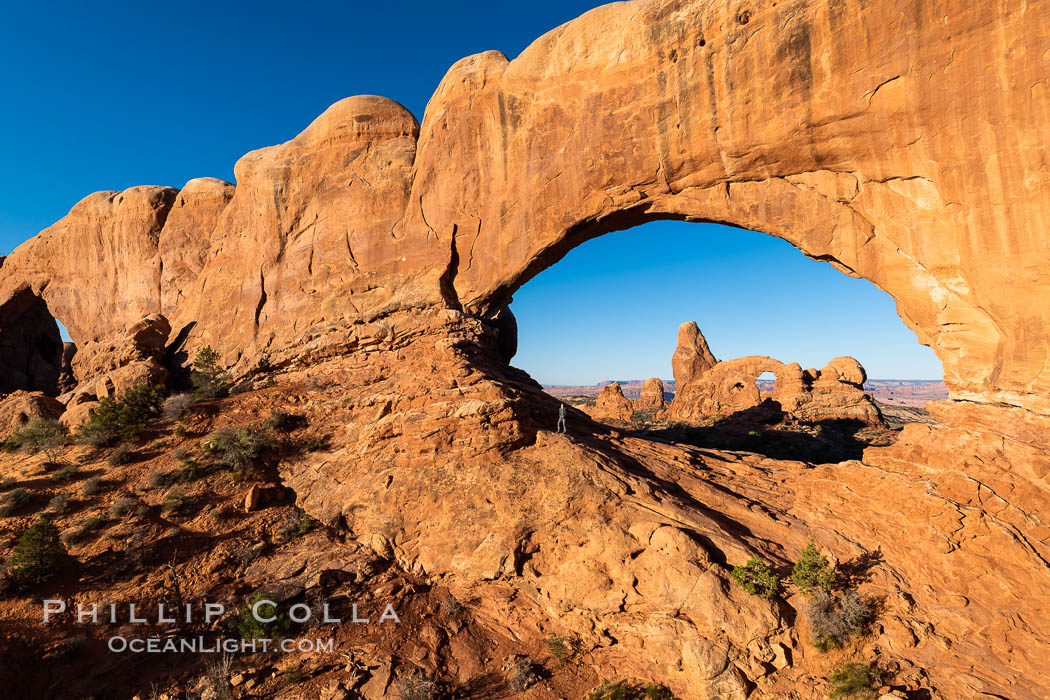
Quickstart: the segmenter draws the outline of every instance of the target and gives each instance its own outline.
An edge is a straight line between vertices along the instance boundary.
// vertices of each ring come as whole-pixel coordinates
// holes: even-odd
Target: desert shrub
[[[316,523],[308,514],[302,514],[290,513],[284,519],[282,523],[277,529],[275,533],[277,541],[284,542],[293,539],[297,536],[303,536],[313,529]]]
[[[187,432],[185,427],[181,422],[176,425],[173,434],[177,438],[182,438],[186,436]]]
[[[84,634],[77,634],[63,641],[55,651],[53,658],[58,661],[67,662],[80,656],[84,652],[90,638]]]
[[[306,534],[315,527],[316,523],[308,514],[304,514],[299,520],[296,526],[296,533],[301,536]]]
[[[191,458],[186,458],[181,460],[179,469],[174,475],[180,480],[186,482],[192,482],[202,477],[205,472],[204,468],[195,460]]]
[[[520,694],[524,692],[530,687],[539,682],[540,678],[535,665],[531,658],[524,656],[517,656],[507,665],[507,682],[510,688],[515,692]]]
[[[67,427],[55,419],[38,418],[33,419],[26,425],[15,432],[11,437],[17,444],[19,449],[24,449],[34,453],[44,452],[47,463],[55,464],[61,449],[67,442],[68,432]]]
[[[192,364],[191,381],[194,388],[194,396],[200,399],[210,399],[223,397],[229,394],[231,379],[230,373],[221,366],[219,354],[209,346],[204,347],[199,353]]]
[[[17,479],[14,477],[7,477],[0,481],[0,491],[6,491],[11,489],[17,483]]]
[[[399,700],[435,700],[438,696],[438,688],[436,683],[424,675],[422,671],[417,670],[402,674],[394,682],[394,689]]]
[[[168,397],[163,404],[162,410],[164,417],[170,420],[179,420],[194,405],[195,400],[192,394],[186,393],[180,393]]]
[[[6,517],[11,515],[28,504],[31,500],[31,496],[25,488],[19,487],[5,493],[0,499],[0,517]]]
[[[645,690],[645,696],[646,700],[674,700],[674,695],[669,689],[662,685],[658,684],[649,684]]]
[[[307,423],[303,416],[274,410],[264,424],[264,428],[270,431],[287,433],[302,427]]]
[[[52,473],[50,476],[51,480],[57,483],[65,483],[75,478],[78,472],[78,467],[74,463],[60,468]]]
[[[48,515],[42,515],[20,536],[14,551],[11,574],[18,581],[29,584],[37,584],[47,581],[55,575],[68,556],[67,551],[60,540],[59,532]]]
[[[112,505],[109,510],[110,516],[114,518],[123,518],[134,512],[137,502],[134,498],[125,496],[117,499]]]
[[[276,442],[270,434],[254,426],[242,426],[238,428],[223,428],[212,433],[208,438],[207,447],[222,463],[238,473],[244,473],[250,470],[262,457],[266,451],[276,447]]]
[[[163,502],[162,511],[165,516],[170,516],[178,514],[193,506],[197,500],[196,496],[188,494],[181,490],[173,490],[165,495]]]
[[[768,565],[760,559],[752,558],[743,566],[735,566],[732,571],[733,578],[748,592],[754,595],[759,595],[767,599],[775,596],[779,590],[780,582],[779,578],[773,573]]]
[[[70,496],[67,494],[57,494],[51,498],[46,509],[55,514],[60,514],[65,512],[69,506]]]
[[[89,419],[78,431],[78,438],[96,447],[109,446],[121,440],[133,440],[138,436],[147,420],[159,414],[164,394],[164,389],[144,384],[138,384],[126,390],[121,398],[103,397],[96,408],[91,413]]]
[[[442,600],[440,607],[441,612],[447,617],[456,620],[460,619],[466,611],[466,606],[452,595]]]
[[[560,664],[565,662],[572,655],[572,647],[568,640],[560,636],[552,635],[547,638],[547,647],[553,658]]]
[[[849,662],[837,668],[831,675],[828,698],[856,698],[866,700],[874,700],[883,681],[883,673],[873,665]]]
[[[285,669],[283,673],[285,683],[289,685],[294,685],[302,682],[306,677],[302,669],[301,663],[300,663]]]
[[[205,667],[205,671],[198,684],[198,689],[202,698],[206,696],[214,700],[232,700],[233,696],[230,683],[230,677],[232,669],[233,658],[231,654],[225,653],[220,657],[210,660]]]
[[[812,594],[819,590],[830,594],[835,582],[835,570],[812,539],[802,551],[799,559],[794,565],[791,578],[792,582],[799,591],[805,594]]]
[[[72,544],[80,542],[86,539],[93,533],[100,529],[105,523],[104,519],[98,516],[90,516],[83,521],[80,525],[62,533],[62,540],[67,544]]]
[[[150,472],[147,477],[147,483],[150,488],[163,488],[172,484],[178,475],[174,472],[165,471],[160,469],[157,469]]]
[[[656,412],[650,409],[648,410],[642,410],[634,411],[631,418],[632,422],[637,424],[646,423],[650,423],[654,421]]]
[[[811,624],[814,645],[823,652],[842,646],[852,635],[862,634],[866,625],[872,619],[873,609],[854,591],[847,591],[838,597],[833,597],[821,589],[817,589],[810,601],[807,610]]]
[[[134,454],[131,449],[129,443],[121,443],[110,454],[107,461],[112,466],[119,466],[127,464],[133,461]]]
[[[120,400],[141,423],[149,418],[159,416],[162,410],[166,393],[165,388],[144,383],[139,383],[127,389],[122,396]]]
[[[98,493],[101,487],[101,478],[97,476],[93,476],[86,480],[82,486],[81,493],[83,497],[91,497]]]
[[[625,682],[616,682],[604,681],[601,685],[591,690],[586,696],[586,700],[639,700],[641,694],[638,689]]]
[[[255,604],[268,599],[264,593],[259,592],[248,602],[243,605],[240,611],[240,618],[238,624],[238,632],[243,640],[248,640],[280,637],[288,627],[289,619],[282,613],[278,613],[275,606],[267,604],[260,605],[258,609],[259,617],[265,618],[276,617],[273,621],[266,622],[260,621],[253,613],[252,609]]]

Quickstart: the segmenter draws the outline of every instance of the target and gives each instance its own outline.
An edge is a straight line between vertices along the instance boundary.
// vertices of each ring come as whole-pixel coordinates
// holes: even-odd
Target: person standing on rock
[[[566,426],[566,407],[564,403],[560,403],[559,410],[559,415],[558,419],[556,432],[563,433],[567,433]]]

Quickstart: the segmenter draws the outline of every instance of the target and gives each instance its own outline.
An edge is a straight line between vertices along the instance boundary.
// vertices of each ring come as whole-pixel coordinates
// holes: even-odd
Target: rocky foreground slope
[[[309,514],[408,574],[475,600],[485,626],[534,645],[552,628],[580,638],[592,668],[664,681],[683,697],[819,697],[825,665],[806,640],[799,602],[746,596],[730,579],[728,567],[756,555],[783,566],[812,538],[843,563],[875,561],[860,590],[880,600],[877,632],[855,652],[892,668],[899,688],[949,697],[1040,698],[1050,684],[1045,590],[1050,589],[1050,371],[1048,335],[1050,180],[1045,133],[1050,111],[1044,1],[954,5],[909,1],[732,3],[715,0],[637,0],[600,7],[540,38],[512,62],[496,51],[465,58],[448,70],[421,123],[390,99],[354,96],[335,104],[290,142],[249,153],[236,164],[237,186],[213,180],[92,194],[0,263],[0,388],[59,394],[64,415],[141,379],[177,384],[186,362],[211,345],[241,382],[313,380],[327,448],[280,460],[277,476]],[[508,364],[517,340],[508,305],[516,288],[586,239],[657,218],[721,221],[783,237],[806,254],[873,282],[896,298],[902,318],[941,358],[951,399],[929,405],[939,424],[908,426],[893,447],[867,450],[862,461],[820,466],[679,446],[604,431],[573,412],[569,437],[554,435],[558,404]],[[73,356],[57,342],[53,317],[63,320],[76,346]]]

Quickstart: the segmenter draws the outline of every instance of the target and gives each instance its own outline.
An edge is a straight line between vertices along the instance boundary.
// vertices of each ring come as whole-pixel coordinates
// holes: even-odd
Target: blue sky
[[[421,118],[429,97],[449,66],[463,56],[495,48],[513,57],[544,32],[602,3],[542,0],[525,3],[319,3],[286,1],[243,3],[55,2],[7,3],[0,27],[0,91],[4,100],[0,114],[0,256],[64,215],[78,200],[93,191],[149,184],[180,186],[192,177],[211,176],[233,181],[233,163],[247,151],[290,139],[330,104],[352,94],[377,94],[396,99]],[[675,326],[683,319],[697,319],[721,357],[760,352],[809,365],[848,351],[866,364],[872,376],[939,377],[940,367],[895,316],[892,302],[867,282],[851,280],[766,235],[703,235],[703,226],[663,222],[589,242],[521,289],[514,306],[521,328],[521,353],[515,362],[545,382],[573,383],[619,377],[667,376]],[[553,314],[553,300],[560,299],[566,312]],[[603,347],[608,359],[589,354],[594,347]],[[842,312],[825,313],[831,304]]]
[[[942,367],[930,349],[919,345],[915,336],[897,315],[893,299],[866,280],[847,277],[826,263],[809,259],[787,242],[765,234],[713,224],[659,221],[628,230],[611,233],[583,244],[518,290],[511,307],[519,321],[519,351],[513,362],[544,384],[591,384],[611,379],[671,378],[671,359],[680,322],[696,320],[716,357],[723,360],[750,355],[764,355],[818,369],[838,355],[856,356],[872,378],[942,379]]]

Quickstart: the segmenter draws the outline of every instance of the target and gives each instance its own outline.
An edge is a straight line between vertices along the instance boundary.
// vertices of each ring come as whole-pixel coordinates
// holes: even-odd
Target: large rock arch
[[[604,6],[543,36],[512,62],[494,51],[462,60],[449,71],[430,104],[421,132],[409,218],[439,232],[453,231],[459,259],[453,285],[463,307],[486,314],[506,302],[517,287],[587,238],[656,218],[670,217],[726,223],[781,236],[811,257],[829,261],[848,274],[866,277],[896,298],[902,319],[939,355],[954,396],[1050,411],[1045,268],[1048,180],[1044,129],[1047,122],[1046,35],[1035,28],[1032,5],[950,7],[916,0],[904,3],[823,3],[635,2]],[[1020,288],[1035,295],[1021,302]]]

